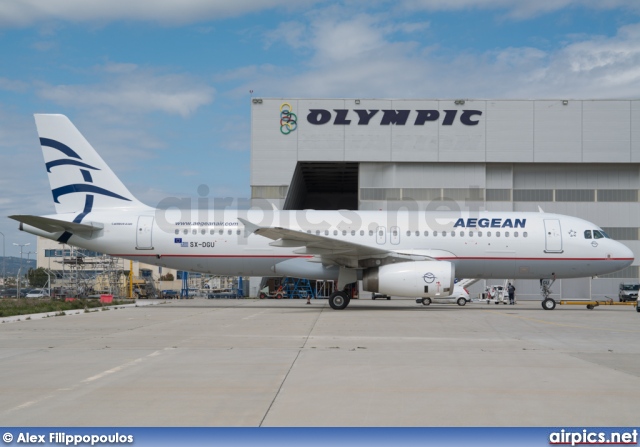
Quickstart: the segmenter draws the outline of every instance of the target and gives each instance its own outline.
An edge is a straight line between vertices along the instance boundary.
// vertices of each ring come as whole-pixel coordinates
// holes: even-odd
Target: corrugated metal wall
[[[632,275],[637,281],[640,261],[640,202],[640,100],[467,100],[289,99],[281,98],[252,103],[252,161],[251,183],[256,193],[272,191],[263,187],[290,185],[297,161],[359,161],[359,209],[390,209],[452,210],[537,211],[539,205],[546,211],[577,216],[609,228],[636,253],[637,262],[627,271],[613,276]],[[557,296],[571,297],[616,295],[621,277],[558,281],[553,289]],[[281,132],[279,120],[282,104],[288,104],[297,117],[297,129],[287,134]],[[381,124],[380,117],[384,110],[409,110],[405,124]],[[519,281],[518,292],[522,297],[539,298],[538,281]],[[463,110],[482,111],[475,125],[466,125],[459,120]],[[440,119],[415,125],[419,111],[436,111]],[[322,110],[331,117],[325,124],[313,124],[312,110]],[[357,110],[377,113],[367,124],[360,123]],[[455,119],[445,124],[445,115],[456,111]],[[480,282],[472,287],[472,292],[480,291],[484,285]],[[282,205],[282,197],[272,199]]]

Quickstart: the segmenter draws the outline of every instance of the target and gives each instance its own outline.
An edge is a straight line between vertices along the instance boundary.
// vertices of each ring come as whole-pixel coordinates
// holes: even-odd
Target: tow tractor
[[[552,292],[550,288],[555,281],[555,274],[550,281],[550,279],[541,279],[540,282],[541,293],[543,296],[542,307],[546,310],[554,310],[557,304],[564,305],[585,305],[587,309],[592,310],[596,307],[608,305],[617,305],[636,306],[636,311],[640,313],[640,307],[638,307],[638,302],[631,302],[627,301],[623,302],[615,302],[612,297],[605,296],[606,300],[561,300],[557,301],[550,297]]]
[[[278,286],[280,287],[272,294],[269,293],[269,286],[266,286],[260,291],[259,295],[258,295],[260,299],[265,299],[269,298],[280,299],[284,298],[286,294],[285,293],[282,286]]]
[[[620,306],[636,306],[636,302],[614,302],[612,298],[606,296],[607,300],[560,300],[557,304],[566,305],[586,305],[586,309],[593,310],[595,307],[607,305]],[[640,312],[640,310],[636,307],[636,311]]]

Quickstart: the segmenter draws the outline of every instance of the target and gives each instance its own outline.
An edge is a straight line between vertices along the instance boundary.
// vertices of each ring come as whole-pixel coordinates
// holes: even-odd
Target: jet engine
[[[409,297],[428,297],[449,296],[453,290],[455,274],[455,266],[451,262],[441,261],[416,261],[412,262],[404,262],[376,267],[365,270],[363,276],[363,288],[367,291],[391,295]]]

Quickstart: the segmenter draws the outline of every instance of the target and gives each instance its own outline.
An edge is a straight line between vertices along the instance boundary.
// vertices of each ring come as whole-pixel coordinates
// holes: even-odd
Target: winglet
[[[250,234],[254,234],[257,230],[261,228],[261,227],[250,222],[242,218],[238,218],[239,221],[244,225],[245,229],[245,233]]]

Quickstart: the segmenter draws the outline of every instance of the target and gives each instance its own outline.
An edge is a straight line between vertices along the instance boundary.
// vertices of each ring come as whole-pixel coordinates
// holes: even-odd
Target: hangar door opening
[[[298,162],[285,201],[284,209],[293,210],[301,209],[332,210],[345,209],[358,210],[358,178],[359,164],[352,162]]]

